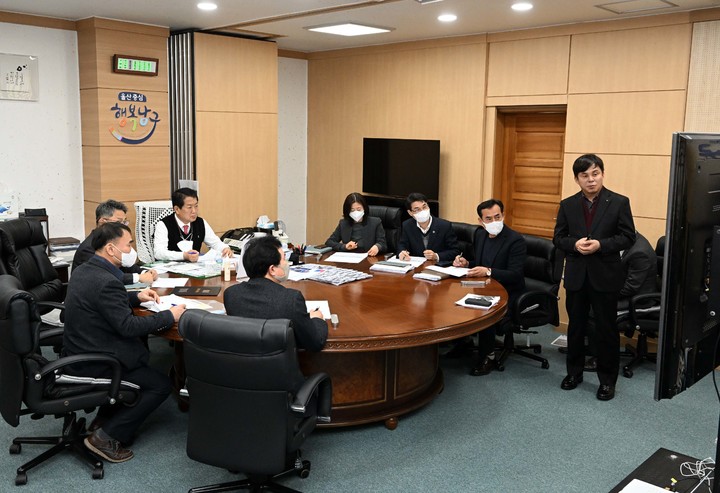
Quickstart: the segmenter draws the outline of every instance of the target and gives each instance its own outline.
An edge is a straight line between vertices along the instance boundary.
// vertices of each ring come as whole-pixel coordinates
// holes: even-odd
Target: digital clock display
[[[133,56],[119,55],[115,54],[113,58],[113,72],[120,73],[141,75],[154,76],[158,76],[158,59]]]

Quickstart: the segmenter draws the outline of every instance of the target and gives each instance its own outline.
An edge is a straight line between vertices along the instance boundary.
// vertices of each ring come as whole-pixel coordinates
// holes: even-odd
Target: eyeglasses
[[[410,211],[414,214],[416,214],[422,211],[430,209],[426,202],[422,207],[418,208],[414,208]]]

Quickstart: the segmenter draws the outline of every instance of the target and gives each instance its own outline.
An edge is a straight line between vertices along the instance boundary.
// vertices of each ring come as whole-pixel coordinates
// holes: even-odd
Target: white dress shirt
[[[183,252],[180,252],[168,249],[168,230],[163,220],[156,223],[154,234],[154,242],[153,246],[154,256],[156,260],[169,260],[180,261],[184,260]],[[202,239],[208,248],[215,250],[219,253],[228,248],[213,231],[208,222],[203,219],[205,230],[205,237]],[[186,224],[181,222],[178,218],[176,214],[174,214],[175,219],[180,229]]]

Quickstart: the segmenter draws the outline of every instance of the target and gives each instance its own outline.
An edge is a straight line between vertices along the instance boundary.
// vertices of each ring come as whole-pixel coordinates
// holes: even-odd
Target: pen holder
[[[288,261],[293,265],[298,265],[305,264],[303,263],[305,262],[300,259],[300,255],[297,251],[293,250],[290,255]]]

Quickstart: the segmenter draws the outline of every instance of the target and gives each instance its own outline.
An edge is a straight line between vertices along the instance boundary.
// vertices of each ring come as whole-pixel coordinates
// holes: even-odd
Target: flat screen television
[[[717,363],[718,338],[720,321],[720,135],[708,134],[676,133],[673,137],[663,273],[655,395],[655,399],[671,398],[691,386],[713,370]]]
[[[430,200],[438,200],[439,194],[440,140],[432,140],[374,138],[363,138],[363,193],[399,197],[404,197],[413,192],[423,193]]]

